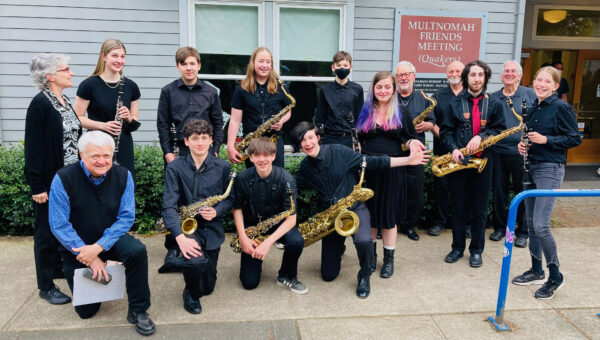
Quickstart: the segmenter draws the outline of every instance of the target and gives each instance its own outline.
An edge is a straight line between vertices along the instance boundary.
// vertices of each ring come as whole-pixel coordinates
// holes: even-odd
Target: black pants
[[[283,137],[279,137],[278,139],[277,137],[277,142],[276,157],[272,164],[279,167],[284,168],[284,150]],[[250,168],[254,166],[248,157],[245,162],[246,168]]]
[[[406,206],[406,215],[403,222],[400,227],[400,231],[405,232],[410,228],[415,227],[419,221],[423,210],[424,200],[423,184],[424,180],[424,165],[418,165],[416,166],[405,166],[406,174],[406,197],[408,198]]]
[[[103,261],[112,260],[122,262],[125,268],[126,282],[126,288],[130,310],[137,313],[144,312],[150,307],[150,292],[148,284],[148,259],[145,245],[140,241],[128,234],[124,234],[118,240],[108,251],[101,252],[99,256]],[[87,267],[77,260],[75,255],[61,246],[60,252],[63,262],[65,275],[71,291],[73,291],[73,278],[75,269]],[[100,307],[101,303],[95,303],[84,305],[76,306],[75,310],[82,319],[90,318],[96,314]]]
[[[516,154],[502,154],[495,152],[491,152],[490,156],[493,160],[492,189],[493,195],[493,207],[492,214],[494,230],[504,232],[507,226],[509,189],[511,185],[514,192],[517,194],[523,191],[523,178],[524,174],[523,161],[523,156]],[[520,203],[517,213],[517,227],[515,231],[516,235],[522,237],[527,237],[528,233],[524,215],[525,205]]]
[[[451,199],[450,194],[450,190],[448,182],[448,176],[436,177],[434,175],[434,194],[435,198],[433,203],[434,207],[435,215],[433,225],[438,225],[442,226],[446,228],[451,228],[450,219],[450,205]]]
[[[278,272],[278,276],[288,278],[296,278],[297,276],[298,261],[304,247],[304,241],[301,234],[295,226],[278,240],[285,245],[281,266]],[[262,271],[262,260],[252,258],[251,256],[243,252],[241,253],[240,275],[240,279],[244,288],[248,290],[254,289],[259,285]]]
[[[52,287],[55,274],[58,270],[62,271],[62,263],[58,249],[62,247],[52,233],[50,229],[48,213],[48,202],[41,204],[33,202],[35,219],[34,226],[34,256],[36,269],[37,283],[38,289],[47,291]]]
[[[212,250],[205,250],[206,242],[196,233],[191,236],[198,242],[202,249],[202,255],[197,257],[191,257],[189,260],[185,259],[184,265],[182,270],[186,287],[190,292],[193,299],[198,299],[205,295],[209,295],[213,292],[217,278],[217,265],[220,248]]]
[[[466,246],[466,237],[465,226],[470,224],[471,228],[472,238],[469,247],[470,254],[480,254],[483,252],[485,239],[485,228],[487,220],[487,212],[489,197],[491,189],[491,177],[493,161],[488,158],[488,162],[482,173],[477,175],[477,169],[471,169],[461,170],[448,175],[450,184],[453,209],[453,237],[452,248],[463,253]]]
[[[371,232],[370,213],[363,202],[353,211],[358,215],[360,222],[357,232],[352,236],[359,260],[360,268],[359,275],[363,277],[369,277],[372,272],[369,264],[373,256],[373,242]],[[342,255],[345,249],[344,245],[346,238],[334,231],[330,234],[322,239],[321,264],[321,273],[323,281],[333,281],[339,274],[341,267]]]

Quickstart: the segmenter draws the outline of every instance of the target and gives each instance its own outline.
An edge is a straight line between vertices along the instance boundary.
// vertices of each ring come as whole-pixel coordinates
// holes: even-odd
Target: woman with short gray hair
[[[64,166],[78,161],[77,143],[81,132],[81,125],[67,96],[63,94],[63,90],[72,86],[73,73],[69,66],[70,57],[61,54],[45,53],[34,56],[30,64],[31,76],[35,85],[41,90],[32,100],[27,110],[25,130],[25,173],[34,203],[35,223],[34,228],[34,253],[38,288],[40,297],[52,304],[66,304],[72,300],[60,291],[52,280],[57,277],[64,277],[61,260],[58,251],[59,243],[51,233],[48,220],[48,194],[51,182],[56,172]]]

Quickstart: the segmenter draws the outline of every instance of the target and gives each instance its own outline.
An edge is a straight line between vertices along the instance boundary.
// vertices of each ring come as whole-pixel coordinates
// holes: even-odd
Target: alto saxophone
[[[355,185],[353,191],[347,196],[343,198],[322,212],[318,213],[303,223],[299,224],[298,228],[304,240],[304,246],[306,247],[335,231],[342,236],[349,236],[354,234],[358,229],[360,221],[356,213],[348,209],[358,202],[363,202],[373,197],[374,193],[372,189],[362,187],[366,165],[366,161],[364,157],[361,166],[361,173],[359,183]]]
[[[282,212],[268,219],[258,223],[257,225],[249,227],[245,229],[246,236],[258,243],[262,243],[268,236],[266,233],[275,225],[295,213],[295,207],[291,188],[288,182],[287,193],[289,195],[290,205],[290,209]],[[241,253],[242,249],[240,239],[237,233],[233,233],[230,245],[233,251],[237,253]]]
[[[272,126],[280,120],[295,106],[296,102],[295,98],[288,93],[285,88],[280,78],[277,76],[277,80],[280,85],[285,96],[290,100],[290,104],[285,107],[276,114],[263,123],[254,131],[245,136],[239,143],[235,144],[234,148],[239,152],[242,157],[242,161],[249,157],[247,153],[247,148],[249,144],[252,140],[261,136],[271,129]],[[277,137],[275,136],[270,137],[275,144],[277,141]]]
[[[462,164],[454,161],[451,152],[442,156],[432,158],[431,171],[437,177],[441,177],[453,172],[469,168],[478,169],[478,173],[481,173],[487,164],[487,158],[472,158],[471,155],[481,152],[485,149],[493,145],[506,137],[522,130],[523,120],[515,111],[512,100],[508,97],[507,102],[513,114],[519,121],[519,125],[503,131],[497,135],[488,137],[481,141],[479,148],[471,153],[467,153],[466,147],[460,149],[461,153],[465,156]]]
[[[211,207],[228,197],[231,191],[234,180],[237,174],[235,168],[231,173],[229,182],[225,192],[223,194],[212,196],[200,201],[179,208],[180,221],[183,234],[189,235],[193,234],[197,228],[197,220],[194,218],[202,208]],[[159,230],[164,228],[164,221],[161,217],[156,224]]]

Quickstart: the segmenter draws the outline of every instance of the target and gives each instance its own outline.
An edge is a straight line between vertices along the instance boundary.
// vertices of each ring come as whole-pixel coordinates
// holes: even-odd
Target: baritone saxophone
[[[353,191],[347,196],[341,199],[322,212],[318,213],[304,222],[297,226],[304,240],[304,246],[306,247],[335,231],[342,236],[352,236],[358,229],[360,222],[359,218],[355,212],[349,209],[357,203],[363,202],[373,197],[374,193],[371,189],[362,187],[366,165],[366,159],[364,156],[361,166],[361,173],[359,183],[355,185]]]

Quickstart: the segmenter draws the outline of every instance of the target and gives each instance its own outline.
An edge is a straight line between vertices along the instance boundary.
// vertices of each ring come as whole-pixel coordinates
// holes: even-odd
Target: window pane
[[[245,74],[247,65],[250,59],[250,54],[246,55],[233,55],[211,54],[204,54],[200,50],[201,58],[201,67],[200,74],[220,74],[241,75]]]
[[[536,35],[543,36],[582,37],[600,38],[600,11],[586,10],[557,9],[539,8],[536,28]]]
[[[339,50],[339,43],[340,11],[332,9],[316,9],[290,8],[282,7],[280,10],[280,59],[285,60],[330,62],[333,54]]]
[[[250,55],[253,49],[258,46],[258,7],[254,6],[237,6],[197,4],[195,10],[196,47],[201,53],[216,54],[225,54]]]

